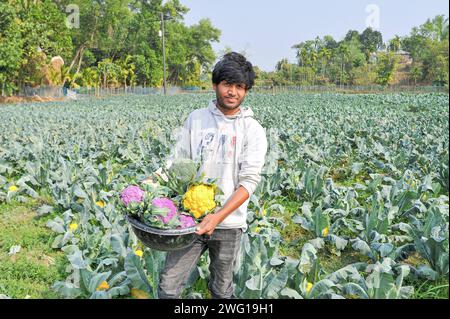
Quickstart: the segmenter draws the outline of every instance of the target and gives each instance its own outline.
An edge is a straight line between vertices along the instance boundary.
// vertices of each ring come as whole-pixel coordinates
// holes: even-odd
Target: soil
[[[11,104],[15,103],[36,102],[48,102],[57,101],[61,101],[65,100],[62,98],[42,97],[35,95],[37,96],[28,97],[10,96],[6,97],[4,96],[0,96],[0,104]]]

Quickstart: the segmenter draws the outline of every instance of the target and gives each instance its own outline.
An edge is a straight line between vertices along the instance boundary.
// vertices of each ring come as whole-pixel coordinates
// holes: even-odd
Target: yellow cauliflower
[[[183,201],[183,205],[195,218],[199,218],[205,213],[210,211],[216,207],[215,198],[215,188],[211,185],[200,184],[196,185],[190,186],[184,196]]]

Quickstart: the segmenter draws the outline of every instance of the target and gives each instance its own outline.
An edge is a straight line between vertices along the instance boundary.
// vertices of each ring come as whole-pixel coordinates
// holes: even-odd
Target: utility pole
[[[163,56],[163,79],[164,95],[168,94],[167,93],[166,82],[166,61],[165,42],[165,37],[164,18],[164,14],[165,13],[161,12],[161,28],[162,38]]]

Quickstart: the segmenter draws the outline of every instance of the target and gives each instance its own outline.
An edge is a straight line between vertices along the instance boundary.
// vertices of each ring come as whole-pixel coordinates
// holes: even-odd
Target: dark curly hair
[[[217,85],[223,81],[232,84],[238,84],[242,83],[246,85],[246,90],[250,90],[254,86],[255,74],[252,64],[242,55],[236,52],[232,52],[224,55],[222,59],[215,65],[212,75],[212,82]]]

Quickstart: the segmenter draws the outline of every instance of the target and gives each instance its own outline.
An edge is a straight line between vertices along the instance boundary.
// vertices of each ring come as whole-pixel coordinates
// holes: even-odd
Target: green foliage
[[[107,58],[98,63],[98,71],[102,86],[106,87],[111,85],[113,86],[118,84],[121,70],[121,67],[112,61],[111,59]]]
[[[60,54],[64,59],[70,57],[72,46],[69,30],[65,23],[65,13],[60,11],[55,3],[49,0],[38,1],[38,3],[9,1],[0,3],[1,20],[0,27],[0,86],[5,94],[11,94],[13,89],[23,85],[40,85],[44,80],[45,73],[43,70],[48,67],[51,58]]]
[[[8,95],[12,93],[12,90],[16,88],[15,83],[9,80],[18,76],[22,60],[23,51],[22,47],[23,43],[19,26],[19,22],[17,16],[17,10],[5,3],[0,3],[0,80],[0,85],[1,93]]]
[[[24,1],[7,1],[1,3],[0,43],[0,89],[5,96],[24,85],[36,86],[49,82],[76,87],[121,86],[140,85],[158,87],[163,83],[162,40],[160,36],[161,12],[165,17],[165,34],[167,62],[167,77],[169,84],[180,86],[204,86],[210,83],[209,72],[216,57],[211,45],[219,40],[221,32],[213,26],[209,19],[202,19],[196,24],[187,27],[183,20],[189,9],[176,0],[164,1],[160,0],[152,1],[112,0],[99,1],[83,0],[63,0],[56,2],[49,0],[43,0],[36,3]],[[381,32],[367,28],[361,33],[351,29],[342,40],[338,41],[328,35],[293,45],[298,60],[296,64],[289,63],[285,58],[278,62],[274,72],[258,72],[257,86],[285,85],[328,85],[347,84],[354,85],[391,84],[396,79],[395,60],[392,56],[400,49],[408,51],[413,61],[413,67],[399,70],[397,74],[406,74],[405,81],[416,84],[429,84],[448,87],[448,17],[439,15],[414,28],[409,36],[402,37],[396,36],[384,45]],[[70,28],[66,22],[67,5],[76,5],[79,9],[79,27]],[[48,69],[50,59],[58,54],[66,62],[60,79]],[[386,47],[391,53],[379,51]]]
[[[414,27],[409,36],[401,38],[401,47],[405,50],[411,53],[411,56],[414,61],[414,66],[411,72],[414,81],[427,82],[448,87],[448,65],[449,25],[448,18],[443,15],[438,15],[432,19],[428,19],[424,24],[418,27]]]
[[[378,31],[373,30],[369,27],[364,30],[359,36],[359,40],[361,44],[362,51],[365,53],[367,61],[369,60],[371,54],[378,51],[378,50],[382,48],[383,44],[383,39],[382,34]]]
[[[257,118],[267,130],[270,143],[267,163],[274,169],[264,171],[261,182],[251,197],[248,215],[248,227],[236,272],[236,292],[238,297],[266,298],[411,298],[413,289],[434,276],[436,285],[444,286],[448,271],[448,135],[441,133],[448,130],[448,94],[421,94],[359,95],[327,94],[306,95],[288,94],[250,94],[246,100],[253,108]],[[142,246],[118,210],[118,194],[126,185],[135,184],[157,170],[173,149],[172,130],[181,127],[188,113],[200,105],[206,105],[213,95],[178,95],[168,97],[158,96],[76,101],[70,102],[2,106],[0,117],[0,152],[0,202],[24,201],[44,190],[53,199],[38,208],[39,214],[47,217],[47,227],[55,233],[53,238],[45,240],[47,248],[61,250],[65,256],[67,273],[53,285],[58,296],[68,298],[129,298],[140,289],[153,298],[163,259]],[[187,295],[196,298],[207,297],[208,261],[203,258],[198,266],[198,277],[193,276]],[[4,254],[17,244],[36,243],[32,236],[23,235],[21,241],[9,240]],[[107,282],[108,288],[96,290],[101,279]],[[137,249],[144,251],[143,258],[138,258]],[[415,253],[420,261],[411,261]],[[293,254],[285,257],[281,252]]]
[[[72,87],[123,86],[137,85],[161,86],[163,76],[162,43],[159,33],[160,29],[161,11],[165,15],[168,82],[174,85],[201,85],[201,79],[208,72],[216,57],[211,44],[219,41],[220,31],[214,27],[208,19],[203,19],[193,26],[184,25],[183,16],[190,10],[177,0],[166,1],[164,5],[162,0],[147,2],[143,1],[121,0],[94,1],[88,0],[64,0],[56,2],[49,0],[36,2],[9,1],[1,3],[0,43],[0,88],[4,94],[9,95],[17,88],[24,85],[34,86],[46,83],[46,70],[52,57],[59,55],[63,57],[65,65],[61,79],[55,79],[54,83],[67,84]],[[79,7],[79,26],[70,28],[66,21],[66,10],[70,4]]]
[[[421,266],[418,271],[420,274],[432,280],[437,280],[448,275],[449,269],[449,262],[448,239],[449,234],[448,227],[448,221],[446,221],[440,206],[433,206],[428,212],[425,220],[423,223],[415,217],[411,215],[412,223],[411,232],[414,238],[415,245],[420,255],[427,260],[431,268],[431,269],[426,265]]]
[[[328,35],[321,38],[317,37],[313,40],[307,40],[291,47],[296,50],[297,64],[289,63],[286,58],[279,61],[274,72],[258,72],[257,85],[261,86],[280,85],[331,85],[335,84],[366,85],[379,84],[383,85],[394,84],[396,74],[406,74],[406,79],[409,83],[435,85],[448,87],[448,18],[440,15],[428,20],[423,26],[413,28],[410,36],[400,37],[396,36],[385,44],[381,33],[370,28],[365,29],[361,34],[355,30],[349,30],[343,40],[339,41]],[[411,54],[413,66],[396,70],[396,64],[399,64],[399,50],[405,50]]]
[[[377,67],[377,77],[376,82],[381,85],[386,85],[390,84],[393,78],[398,62],[398,58],[391,52],[386,53],[382,53],[377,56],[378,60]]]

